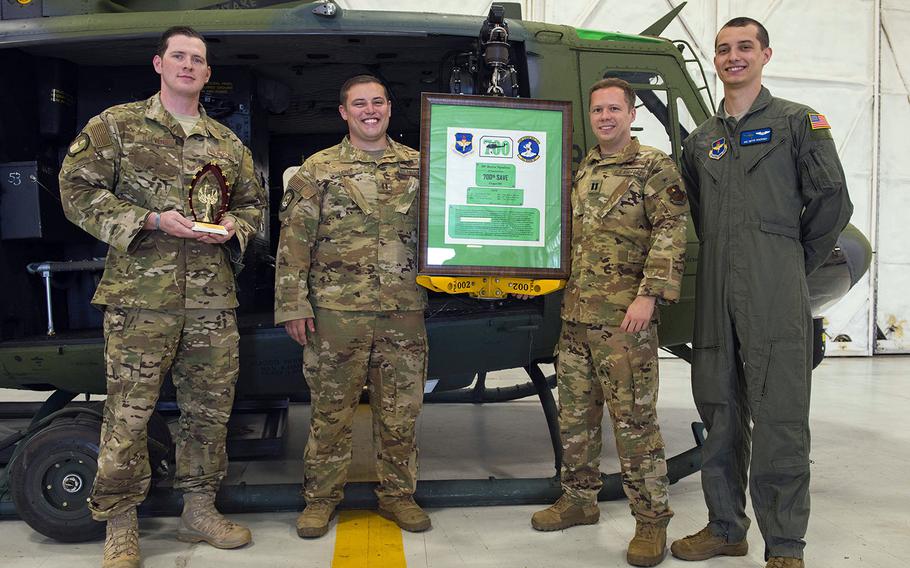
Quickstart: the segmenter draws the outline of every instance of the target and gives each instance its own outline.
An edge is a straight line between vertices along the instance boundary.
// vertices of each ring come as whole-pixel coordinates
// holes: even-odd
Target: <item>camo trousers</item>
[[[639,521],[666,523],[673,514],[668,503],[668,483],[664,446],[657,421],[656,408],[658,391],[657,336],[654,325],[638,333],[628,333],[617,327],[563,321],[558,350],[557,368],[559,404],[559,418],[563,451],[561,478],[563,491],[571,499],[580,503],[595,503],[602,483],[599,467],[602,444],[601,426],[605,402],[611,417],[621,469],[623,488],[629,500],[632,513]]]
[[[316,308],[315,313],[315,332],[305,347],[303,358],[304,374],[311,392],[312,415],[309,435],[304,454],[304,497],[308,503],[318,500],[341,502],[352,453],[352,427],[354,414],[365,384],[369,382],[369,396],[373,419],[373,440],[379,484],[375,492],[380,499],[412,495],[416,488],[417,470],[416,422],[422,406],[427,362],[427,341],[423,311],[387,312],[348,312]]]
[[[174,487],[189,492],[216,492],[227,468],[226,445],[227,423],[233,403],[234,387],[239,371],[239,336],[234,309],[194,309],[158,311],[107,306],[104,316],[105,350],[107,389],[97,471],[89,506],[95,520],[104,520],[142,502],[149,490],[151,475],[147,446],[146,425],[155,408],[164,377],[171,370],[181,414],[176,439],[176,470]]]

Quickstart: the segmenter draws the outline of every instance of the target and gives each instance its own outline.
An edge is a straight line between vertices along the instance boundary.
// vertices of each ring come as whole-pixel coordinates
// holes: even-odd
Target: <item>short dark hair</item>
[[[186,26],[173,26],[165,31],[160,38],[157,49],[157,55],[163,58],[168,46],[169,39],[174,36],[179,35],[195,38],[201,40],[206,49],[206,57],[208,57],[208,47],[205,38],[193,28]]]
[[[589,90],[589,101],[595,91],[608,88],[620,88],[623,92],[630,111],[635,106],[636,94],[634,90],[628,82],[620,78],[613,77],[609,77],[600,80],[594,83]]]
[[[347,101],[347,96],[350,89],[354,86],[360,84],[365,84],[374,83],[380,85],[384,91],[387,100],[389,97],[388,90],[384,84],[375,76],[367,74],[362,74],[349,78],[342,86],[340,92],[340,103],[343,107]]]
[[[721,30],[728,27],[746,27],[750,25],[756,26],[757,30],[757,36],[761,49],[765,49],[769,47],[770,44],[768,31],[761,23],[754,19],[747,17],[737,17],[730,20],[722,26]],[[715,48],[716,46],[716,38],[715,40]]]

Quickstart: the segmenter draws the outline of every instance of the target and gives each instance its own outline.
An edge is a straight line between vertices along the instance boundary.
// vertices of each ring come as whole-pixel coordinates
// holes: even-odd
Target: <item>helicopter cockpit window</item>
[[[673,143],[670,134],[670,114],[668,106],[668,94],[663,77],[654,71],[620,70],[611,70],[604,73],[604,78],[620,78],[629,82],[636,91],[638,98],[636,102],[636,119],[632,126],[633,134],[643,144],[657,148],[671,155],[673,154]]]

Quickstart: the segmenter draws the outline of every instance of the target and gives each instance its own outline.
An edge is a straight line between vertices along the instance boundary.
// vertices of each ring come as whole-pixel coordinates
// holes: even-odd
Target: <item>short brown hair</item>
[[[730,20],[722,26],[721,30],[728,27],[746,27],[750,25],[755,25],[757,29],[757,36],[761,49],[765,49],[769,47],[770,44],[768,31],[761,23],[754,19],[747,17],[737,17]],[[715,48],[716,46],[716,38],[715,40]]]
[[[157,50],[157,55],[160,57],[164,57],[168,46],[169,39],[174,36],[179,35],[195,38],[201,40],[206,49],[206,58],[208,58],[208,47],[205,38],[193,28],[186,26],[175,26],[166,30],[159,39]]]
[[[611,88],[620,88],[623,92],[630,111],[635,106],[636,94],[634,90],[628,82],[622,79],[614,77],[608,77],[600,80],[594,83],[589,90],[589,101],[594,92],[602,89]]]
[[[367,84],[374,83],[380,85],[384,91],[387,100],[389,97],[388,90],[384,84],[375,76],[367,74],[362,74],[349,78],[342,86],[340,92],[340,103],[343,107],[346,103],[349,90],[354,86],[360,84]]]

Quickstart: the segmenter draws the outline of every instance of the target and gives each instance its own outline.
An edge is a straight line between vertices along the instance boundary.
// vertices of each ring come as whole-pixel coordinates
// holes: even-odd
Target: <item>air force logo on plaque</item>
[[[537,160],[540,156],[540,144],[539,140],[532,136],[526,136],[519,139],[517,143],[518,153],[518,157],[525,162],[532,162]]]
[[[724,156],[727,150],[727,144],[725,138],[721,138],[716,140],[712,143],[708,153],[710,159],[718,160]]]
[[[462,155],[467,155],[474,151],[473,140],[473,133],[455,133],[455,141],[454,148],[456,152]]]

